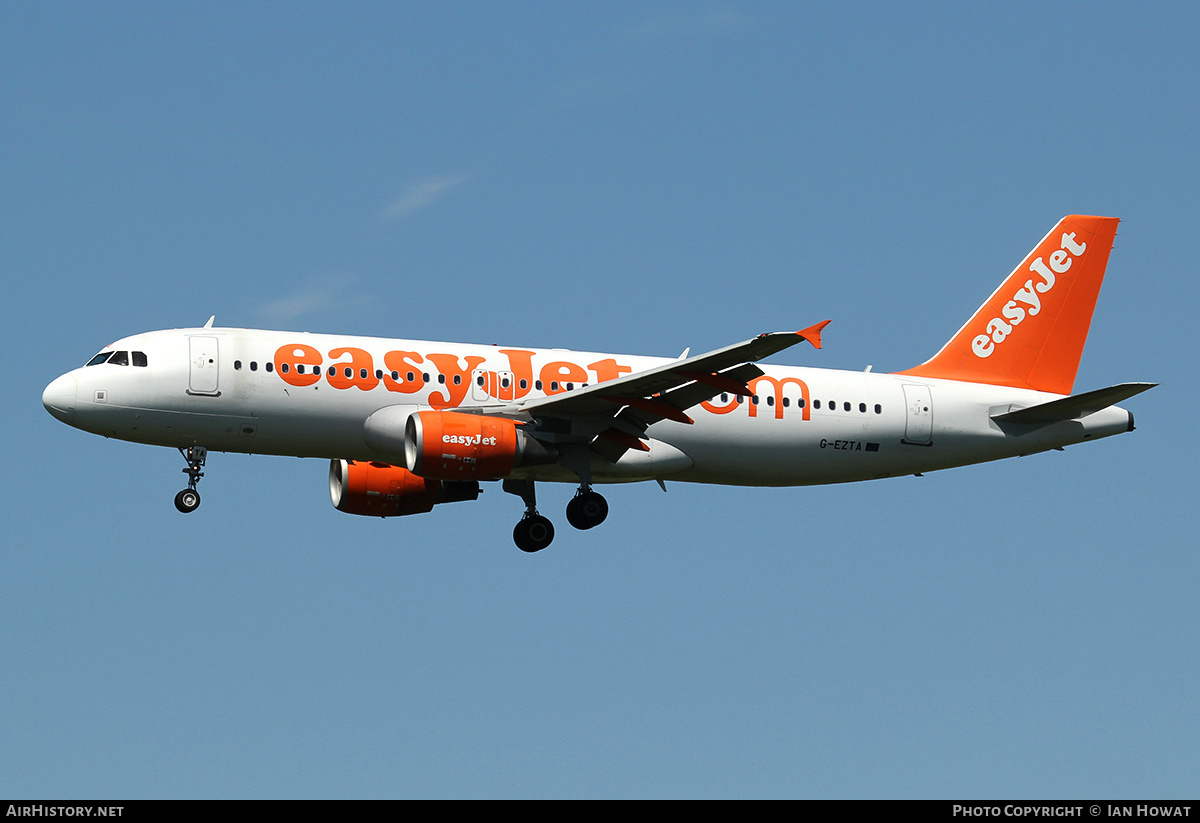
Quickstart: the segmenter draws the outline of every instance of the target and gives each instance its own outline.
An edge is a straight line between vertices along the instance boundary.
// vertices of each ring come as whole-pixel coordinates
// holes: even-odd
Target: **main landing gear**
[[[514,540],[518,548],[527,553],[533,553],[545,548],[552,542],[554,535],[554,528],[552,522],[547,518],[535,512],[528,511],[514,528],[513,534]]]
[[[202,469],[205,464],[207,453],[207,448],[200,446],[193,446],[186,449],[180,448],[180,452],[189,466],[182,470],[189,478],[188,487],[180,492],[175,496],[174,503],[179,512],[187,514],[193,511],[200,505],[200,497],[196,488],[199,480],[204,475]]]
[[[598,493],[591,490],[591,486],[581,486],[567,506],[566,515],[569,523],[575,528],[581,530],[591,529],[603,522],[606,518],[608,513],[608,505],[604,497]]]
[[[518,548],[529,553],[540,551],[550,545],[554,537],[554,526],[549,519],[537,512],[534,482],[526,480],[504,480],[503,491],[522,497],[526,507],[524,515],[514,528],[513,537]],[[585,530],[595,527],[604,521],[608,513],[608,504],[603,496],[591,490],[590,486],[581,486],[568,505],[566,510],[568,522],[577,529]]]

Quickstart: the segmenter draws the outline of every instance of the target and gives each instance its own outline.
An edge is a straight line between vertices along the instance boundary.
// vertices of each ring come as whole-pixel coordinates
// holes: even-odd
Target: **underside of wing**
[[[754,363],[805,340],[821,348],[821,330],[831,321],[827,320],[797,332],[766,333],[747,341],[695,356],[686,357],[640,372],[553,396],[537,398],[505,407],[500,413],[528,417],[537,421],[533,435],[549,442],[587,444],[592,451],[613,462],[630,449],[645,450],[645,431],[650,425],[663,420],[692,424],[686,410],[721,393],[749,395],[748,382],[764,374]]]

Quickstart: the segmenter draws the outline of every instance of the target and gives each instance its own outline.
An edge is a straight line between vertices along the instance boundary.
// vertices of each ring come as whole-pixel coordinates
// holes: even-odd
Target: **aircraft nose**
[[[44,406],[49,413],[61,421],[70,423],[73,418],[76,406],[77,384],[76,378],[68,373],[57,378],[49,384],[43,392],[42,401]]]

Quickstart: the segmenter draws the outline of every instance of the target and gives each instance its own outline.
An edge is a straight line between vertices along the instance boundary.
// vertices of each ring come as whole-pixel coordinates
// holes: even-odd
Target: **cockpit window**
[[[147,367],[147,358],[145,353],[140,351],[132,351],[132,365],[136,367]]]
[[[94,366],[106,362],[113,352],[106,351],[97,354],[84,365],[89,366]]]
[[[114,353],[108,362],[112,365],[116,365],[125,366],[129,365],[128,351],[121,350]]]

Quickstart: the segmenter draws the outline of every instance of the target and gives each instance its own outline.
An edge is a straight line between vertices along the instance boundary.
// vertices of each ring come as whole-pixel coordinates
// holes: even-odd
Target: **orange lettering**
[[[548,395],[556,394],[566,390],[564,382],[582,383],[587,380],[587,372],[581,367],[576,364],[564,361],[555,361],[545,365],[541,370],[540,375],[544,392]]]
[[[499,350],[508,357],[511,373],[507,378],[509,385],[505,385],[499,374],[493,371],[485,372],[486,381],[485,388],[489,395],[500,400],[509,401],[525,397],[532,388],[532,359],[534,352],[523,350],[505,350]]]
[[[592,370],[596,375],[596,382],[603,382],[615,379],[625,374],[631,373],[633,367],[618,365],[614,358],[610,358],[587,365]]]
[[[810,420],[810,404],[809,389],[805,382],[797,378],[791,377],[777,379],[767,375],[763,375],[752,380],[747,384],[753,394],[757,395],[757,388],[760,383],[765,382],[772,384],[774,392],[773,396],[776,419],[783,419],[783,386],[790,383],[799,386],[803,402],[799,404],[802,408],[802,419],[806,421]],[[757,414],[757,403],[751,402],[749,406],[749,416],[754,418]]]
[[[276,352],[274,358],[274,368],[283,380],[291,385],[299,387],[314,385],[320,378],[320,368],[323,360],[319,351],[311,346],[300,344],[289,344],[280,347]],[[313,366],[312,374],[301,373],[295,368],[299,365]]]
[[[355,387],[366,392],[378,386],[379,380],[374,373],[374,365],[371,355],[363,349],[344,347],[329,351],[329,357],[334,358],[350,355],[351,360],[337,363],[331,366],[327,379],[331,386],[338,389],[346,389]]]
[[[460,405],[467,392],[472,371],[480,364],[484,362],[485,358],[476,356],[467,356],[465,368],[459,368],[459,358],[451,354],[434,353],[427,356],[433,362],[445,379],[446,396],[439,392],[430,393],[429,404],[435,409],[453,408]]]
[[[386,388],[390,391],[404,393],[414,393],[420,391],[424,385],[420,368],[417,364],[423,362],[424,358],[416,352],[406,351],[389,351],[384,356],[385,367],[390,371],[384,375],[383,381]],[[395,372],[400,379],[393,379],[390,372]],[[411,372],[413,380],[407,379]]]
[[[701,401],[701,407],[710,412],[716,414],[726,414],[733,411],[738,405],[738,399],[735,395],[726,406],[718,406],[709,401]]]

